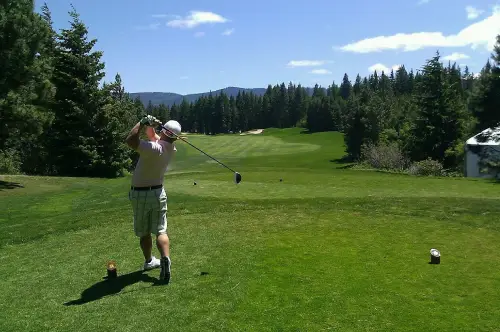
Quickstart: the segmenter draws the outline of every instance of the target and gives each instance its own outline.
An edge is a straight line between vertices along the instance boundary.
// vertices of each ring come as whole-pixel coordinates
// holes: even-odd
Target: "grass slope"
[[[300,134],[298,130],[268,130],[262,135],[190,136],[191,142],[242,173],[243,181],[235,186],[230,173],[184,143],[178,142],[178,158],[165,182],[169,197],[169,232],[172,244],[172,283],[167,286],[154,286],[159,270],[140,274],[142,255],[132,231],[131,210],[126,199],[130,178],[111,180],[9,176],[0,176],[0,191],[0,331],[88,331],[118,329],[122,331],[166,329],[170,331],[322,331],[493,331],[498,328],[500,305],[496,291],[500,286],[499,186],[487,181],[453,178],[423,178],[346,169],[335,161],[343,155],[342,136],[337,133]],[[112,283],[103,280],[107,259],[117,260],[120,277]],[[441,265],[429,265],[429,248],[438,247],[443,255]]]

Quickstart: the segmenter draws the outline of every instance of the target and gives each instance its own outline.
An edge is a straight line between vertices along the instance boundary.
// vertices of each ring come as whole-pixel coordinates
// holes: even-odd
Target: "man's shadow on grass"
[[[146,272],[141,270],[130,273],[121,275],[113,279],[103,278],[104,280],[93,285],[82,292],[80,299],[75,300],[64,303],[65,306],[78,305],[86,304],[86,303],[98,300],[106,296],[118,295],[124,288],[139,282],[150,282],[154,285],[158,285],[158,280],[145,273]]]
[[[5,189],[9,189],[24,188],[24,187],[22,184],[14,182],[0,180],[0,191]]]

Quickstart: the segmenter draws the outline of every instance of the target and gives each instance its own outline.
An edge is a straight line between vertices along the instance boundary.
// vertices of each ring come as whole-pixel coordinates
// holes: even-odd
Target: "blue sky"
[[[89,37],[99,39],[95,48],[104,52],[103,60],[106,65],[106,81],[111,81],[119,72],[127,92],[155,91],[185,94],[209,91],[231,86],[253,88],[291,81],[308,87],[317,83],[325,87],[334,81],[339,84],[345,72],[353,82],[357,73],[366,77],[375,69],[392,68],[404,63],[407,68],[419,69],[438,49],[444,59],[456,60],[457,64],[468,65],[471,71],[478,72],[487,61],[494,43],[495,35],[500,33],[500,0],[387,0],[383,1],[355,0],[345,1],[325,0],[305,1],[265,0],[244,1],[215,0],[211,1],[135,0],[46,0],[51,11],[56,29],[68,27],[70,3],[72,3],[89,29]],[[44,2],[36,0],[37,11]]]

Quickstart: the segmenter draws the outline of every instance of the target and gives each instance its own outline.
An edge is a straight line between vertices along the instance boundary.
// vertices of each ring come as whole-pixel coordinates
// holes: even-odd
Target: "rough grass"
[[[302,134],[296,130],[267,130],[262,135],[201,137],[189,138],[193,143],[241,172],[244,180],[238,185],[232,184],[232,175],[220,166],[207,163],[207,158],[183,143],[178,143],[179,159],[165,182],[169,197],[169,231],[172,243],[172,283],[167,286],[155,286],[159,271],[137,273],[142,264],[142,256],[132,231],[131,210],[127,200],[129,178],[113,180],[0,176],[0,331],[138,330],[200,331],[497,331],[500,306],[496,290],[500,287],[499,234],[500,197],[497,184],[488,181],[453,178],[426,178],[343,169],[344,165],[330,161],[340,159],[343,153],[342,136],[336,133]],[[107,259],[116,259],[120,276],[113,284],[103,280]],[[429,249],[436,247],[442,251],[442,265],[429,265]]]

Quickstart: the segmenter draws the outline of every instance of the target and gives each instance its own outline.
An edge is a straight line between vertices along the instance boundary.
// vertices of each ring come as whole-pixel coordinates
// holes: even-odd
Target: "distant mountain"
[[[184,95],[174,93],[164,92],[142,92],[130,93],[130,96],[135,99],[135,98],[139,97],[143,104],[146,106],[148,105],[149,101],[156,106],[162,103],[167,106],[171,106],[175,104],[179,105],[185,97],[189,103],[196,102],[201,96],[206,96],[212,93],[212,95],[219,95],[222,91],[229,97],[233,96],[236,97],[240,91],[248,93],[251,92],[256,95],[260,96],[264,95],[267,89],[265,88],[248,88],[230,87],[225,88],[209,92],[205,92],[201,93]],[[312,95],[313,88],[306,88],[309,95]]]
[[[200,97],[209,95],[211,93],[215,96],[223,92],[229,97],[233,96],[236,97],[240,91],[243,92],[243,91],[248,93],[251,92],[256,95],[263,96],[267,88],[249,88],[229,87],[226,88],[217,90],[209,92],[205,92],[201,93],[184,95],[174,93],[164,92],[144,92],[130,93],[130,96],[135,99],[135,98],[139,97],[146,107],[150,100],[153,105],[158,105],[162,103],[168,106],[175,104],[179,105],[184,97],[189,103],[197,101]]]
[[[156,92],[141,92],[137,93],[129,93],[130,97],[134,99],[139,98],[146,107],[150,100],[152,104],[156,106],[162,104],[162,103],[168,106],[172,106],[174,103],[179,104],[182,100],[183,96],[179,94],[174,93]]]

